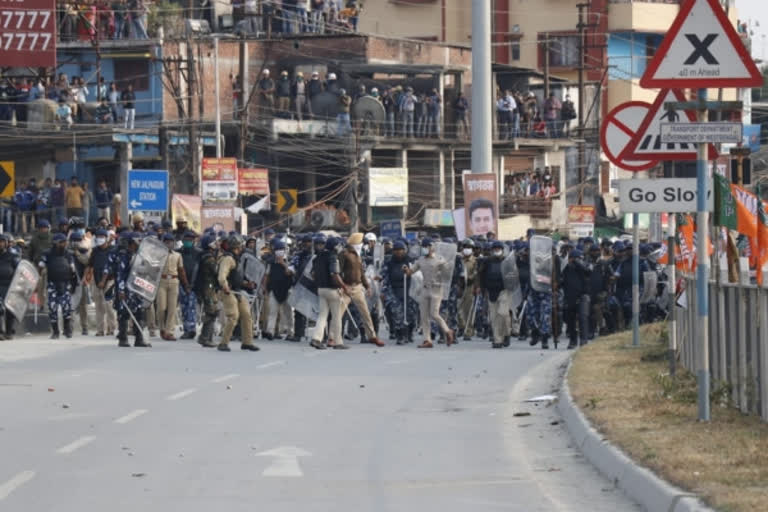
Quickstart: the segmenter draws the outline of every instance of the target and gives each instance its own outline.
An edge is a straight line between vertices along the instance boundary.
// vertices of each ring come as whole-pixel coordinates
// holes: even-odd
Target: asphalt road
[[[572,446],[553,406],[523,401],[555,390],[567,352],[534,350],[516,341],[510,349],[492,350],[487,342],[462,342],[459,346],[419,350],[412,345],[377,349],[357,344],[347,351],[317,351],[306,346],[284,342],[261,342],[262,352],[246,353],[235,343],[231,354],[200,348],[195,342],[155,342],[152,349],[118,348],[111,338],[77,338],[52,342],[40,336],[0,343],[0,510],[13,512],[232,511],[496,511],[629,511],[640,510],[593,469]]]

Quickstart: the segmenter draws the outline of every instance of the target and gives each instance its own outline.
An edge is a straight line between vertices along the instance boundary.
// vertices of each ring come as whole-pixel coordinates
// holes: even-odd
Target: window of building
[[[551,67],[579,67],[579,35],[553,35],[549,34],[549,63]]]
[[[133,84],[134,91],[145,91],[149,89],[149,61],[145,59],[114,59],[114,80],[121,89],[126,87],[129,83]]]
[[[519,61],[520,59],[520,42],[518,41],[513,41],[510,45],[511,60],[515,61]]]

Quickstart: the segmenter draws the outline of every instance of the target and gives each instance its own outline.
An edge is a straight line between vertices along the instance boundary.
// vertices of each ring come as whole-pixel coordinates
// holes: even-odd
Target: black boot
[[[152,347],[151,343],[147,342],[144,341],[143,333],[141,329],[136,329],[135,334],[136,332],[135,336],[134,347],[145,347],[147,348]]]
[[[60,336],[59,331],[58,322],[52,322],[51,325],[52,335],[51,333],[50,339],[59,339]]]
[[[545,350],[549,349],[549,347],[548,336],[544,335],[546,336],[542,336],[542,344],[541,348]]]
[[[539,340],[538,332],[532,329],[531,334],[531,338],[529,342],[529,346],[534,346],[538,344]]]
[[[186,331],[181,335],[180,339],[194,339],[195,337],[195,332],[193,331]]]
[[[71,317],[69,318],[65,318],[63,322],[63,328],[64,334],[66,338],[72,338],[72,321]]]
[[[127,320],[123,318],[118,318],[118,332],[117,336],[118,340],[118,346],[123,347],[130,347],[130,343],[128,342],[127,335]]]

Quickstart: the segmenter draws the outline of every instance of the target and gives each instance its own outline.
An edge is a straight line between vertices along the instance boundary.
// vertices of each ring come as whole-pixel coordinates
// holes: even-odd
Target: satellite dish
[[[376,123],[384,123],[386,116],[385,110],[380,101],[370,95],[366,95],[359,98],[355,103],[352,109],[352,112],[354,119],[365,121],[370,121]]]

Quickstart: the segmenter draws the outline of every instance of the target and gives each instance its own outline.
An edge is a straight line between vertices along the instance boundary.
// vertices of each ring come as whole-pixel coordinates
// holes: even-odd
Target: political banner
[[[488,232],[498,233],[498,199],[496,174],[491,173],[485,174],[464,174],[463,186],[465,213],[466,236],[479,235],[486,236]]]
[[[240,195],[257,195],[262,196],[270,194],[268,175],[268,170],[264,168],[238,168],[238,187]]]
[[[203,158],[201,167],[202,181],[202,198],[205,203],[233,203],[237,200],[238,192],[238,177],[237,160],[234,158]]]
[[[173,194],[171,206],[172,221],[175,226],[178,219],[182,219],[186,220],[189,229],[192,230],[199,235],[202,231],[201,213],[202,203],[202,199],[198,196],[178,194]]]
[[[235,229],[234,207],[228,206],[209,206],[207,205],[202,207],[202,228],[205,229],[211,227],[216,231],[222,230],[227,232]]]

